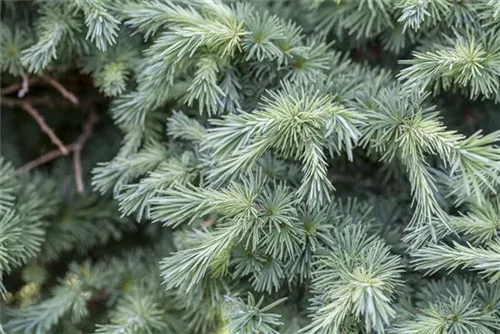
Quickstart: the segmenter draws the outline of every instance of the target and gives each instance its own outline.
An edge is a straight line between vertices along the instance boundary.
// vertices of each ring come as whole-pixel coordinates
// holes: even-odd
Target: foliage
[[[497,116],[500,99],[500,4],[495,0],[398,0],[228,1],[113,0],[35,1],[1,2],[0,50],[1,91],[0,227],[0,333],[191,334],[325,334],[329,333],[492,334],[500,331],[500,123]],[[54,137],[63,143],[63,149],[54,145]]]

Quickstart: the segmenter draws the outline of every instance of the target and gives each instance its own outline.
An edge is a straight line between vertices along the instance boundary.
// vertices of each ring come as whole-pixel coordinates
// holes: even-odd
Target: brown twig
[[[42,165],[62,156],[63,156],[62,152],[61,151],[57,149],[49,152],[31,161],[20,167],[16,170],[16,173],[20,174],[31,170]],[[75,148],[75,144],[71,144],[66,146],[67,150],[71,153]]]
[[[42,95],[44,96],[40,96],[26,97],[22,100],[34,106],[41,105],[51,109],[58,107],[63,106],[66,108],[73,108],[77,107],[65,99],[48,95]]]
[[[45,122],[43,118],[28,99],[18,100],[2,97],[0,103],[13,107],[18,106],[22,108],[32,116],[37,122],[40,127],[49,137],[56,146],[58,146],[59,150],[54,150],[31,161],[17,169],[17,173],[23,173],[35,168],[70,152],[73,152],[73,160],[75,176],[75,180],[78,193],[82,193],[84,190],[81,162],[81,153],[85,144],[93,134],[93,129],[98,120],[97,114],[93,111],[89,112],[89,117],[83,126],[83,132],[74,143],[65,146],[50,127]],[[0,90],[1,95],[6,95],[18,91],[18,97],[24,97],[28,91],[29,85],[41,82],[42,79],[57,90],[62,96],[73,104],[78,106],[79,102],[77,97],[56,80],[46,75],[42,77],[29,77],[23,74],[23,82],[14,84]],[[40,102],[46,104],[51,102],[41,98],[31,100],[34,103]]]
[[[66,155],[69,153],[67,149],[61,141],[39,113],[37,109],[34,108],[31,104],[26,102],[22,100],[18,100],[7,98],[2,97],[0,101],[3,104],[5,104],[11,107],[18,106],[22,108],[35,119],[42,131],[46,133],[54,144],[58,147],[62,154]]]
[[[29,76],[24,73],[22,73],[22,77],[23,79],[22,83],[21,88],[18,92],[18,97],[21,98],[25,96],[28,93],[29,89]]]
[[[84,187],[82,174],[81,161],[81,152],[85,144],[91,137],[93,133],[93,129],[95,124],[99,120],[97,115],[94,111],[90,111],[88,120],[85,123],[83,127],[83,131],[75,143],[75,147],[73,150],[73,160],[75,175],[75,180],[77,188],[77,193],[84,193]]]
[[[92,112],[89,116],[89,118],[84,125],[83,133],[79,137],[75,142],[66,146],[67,150],[70,152],[74,152],[78,150],[80,156],[84,145],[93,134],[93,127],[98,119],[96,114]],[[27,172],[42,165],[60,157],[63,156],[62,152],[59,150],[53,150],[27,163],[16,170],[18,174],[22,173]],[[75,167],[75,177],[77,180],[81,180],[81,167],[79,167],[80,172],[77,175]],[[77,181],[77,190],[79,184],[83,185],[83,182]],[[76,162],[80,165],[79,161]]]
[[[7,95],[12,93],[18,90],[18,97],[21,98],[25,96],[29,90],[29,86],[34,85],[40,83],[44,81],[46,82],[57,90],[58,90],[61,95],[75,105],[80,103],[77,97],[60,83],[56,80],[49,76],[45,75],[41,77],[37,76],[33,76],[29,77],[25,74],[22,74],[23,80],[21,83],[16,83],[9,86],[5,88],[0,90],[0,95]]]
[[[209,218],[205,219],[205,220],[201,222],[202,227],[207,228],[208,228],[214,224],[214,220]]]
[[[22,89],[24,82],[19,82],[21,83],[15,83],[2,89],[0,89],[0,94],[3,95],[7,95],[13,93]],[[41,78],[37,77],[29,77],[28,80],[28,85],[32,85],[42,82]]]
[[[79,103],[78,99],[74,94],[69,91],[62,85],[59,82],[52,78],[48,76],[43,76],[43,79],[47,82],[57,90],[58,90],[63,97],[67,99],[75,105]]]
[[[83,193],[84,191],[84,187],[82,174],[81,161],[81,150],[76,148],[73,152],[73,160],[75,175],[75,180],[78,194],[79,193]]]

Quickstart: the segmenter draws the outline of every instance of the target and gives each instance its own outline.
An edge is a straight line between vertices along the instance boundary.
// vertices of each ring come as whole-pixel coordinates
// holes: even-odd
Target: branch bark
[[[75,143],[75,147],[73,151],[73,160],[75,175],[75,180],[78,193],[84,193],[84,187],[82,174],[81,161],[81,153],[86,142],[90,139],[93,134],[93,130],[94,126],[98,121],[98,116],[93,110],[89,113],[89,117],[83,127],[83,131]]]
[[[62,85],[59,82],[52,78],[48,76],[43,76],[43,79],[46,81],[57,90],[59,91],[61,95],[75,105],[80,103],[78,99],[74,94],[69,91]]]
[[[16,173],[19,174],[27,172],[40,166],[51,161],[60,157],[63,156],[62,152],[59,150],[53,150],[31,161],[20,167],[16,170]],[[66,146],[67,150],[71,153],[75,148],[75,144],[71,144]]]
[[[11,85],[4,88],[0,89],[0,94],[3,95],[7,95],[16,92],[20,91],[25,83],[23,82],[11,84]],[[42,82],[42,79],[38,77],[29,77],[28,80],[28,85],[34,85],[39,83]]]
[[[29,77],[24,73],[23,72],[22,77],[23,79],[21,88],[18,92],[18,97],[21,98],[25,96],[28,93],[29,89]]]
[[[23,73],[23,78],[22,82],[13,84],[7,87],[0,90],[0,95],[7,95],[18,91],[18,97],[21,98],[25,96],[29,90],[29,86],[35,85],[43,82],[44,81],[53,87],[65,98],[75,105],[79,104],[79,99],[71,92],[55,79],[47,75],[41,76],[33,76],[29,77]]]
[[[93,112],[89,113],[89,118],[84,125],[82,134],[78,138],[74,143],[65,146],[69,152],[74,152],[78,150],[80,156],[84,145],[91,137],[93,133],[93,128],[98,119],[97,115]],[[29,171],[64,155],[62,153],[60,150],[53,150],[27,163],[16,170],[16,173],[20,174]],[[81,180],[81,169],[81,165],[79,160],[75,161],[80,165],[79,170],[80,170],[79,177],[75,172],[75,178]],[[78,188],[78,183],[83,184],[83,182],[77,181],[77,190]]]
[[[39,113],[37,109],[34,108],[31,104],[26,102],[22,100],[18,100],[6,98],[2,97],[0,101],[1,103],[12,107],[16,106],[20,107],[26,111],[38,124],[42,131],[46,133],[54,144],[58,147],[62,154],[66,155],[69,153],[67,149],[61,141]]]

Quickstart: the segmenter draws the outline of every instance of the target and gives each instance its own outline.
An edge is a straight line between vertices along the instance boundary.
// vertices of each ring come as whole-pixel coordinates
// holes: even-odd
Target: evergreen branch
[[[112,314],[112,324],[106,325],[98,325],[95,334],[118,334],[122,333],[127,334],[137,333],[139,331],[145,333],[162,332],[160,333],[171,334],[175,333],[181,328],[172,328],[171,323],[165,321],[166,316],[165,311],[157,301],[149,295],[147,290],[139,288],[134,288],[132,292],[125,295],[118,303]]]
[[[250,282],[252,283],[252,287],[258,292],[266,292],[270,294],[279,290],[283,282],[284,275],[283,264],[277,260],[268,256],[263,262],[262,267],[257,271],[253,273]]]
[[[2,232],[2,236],[0,239],[0,270],[2,274],[5,272],[10,272],[11,266],[15,266],[19,265],[19,259],[27,255],[22,253],[24,251],[22,246],[15,243],[21,237],[22,229],[20,226],[20,218],[16,215],[14,210],[9,210],[11,211],[2,212],[2,216],[0,220],[0,225]]]
[[[253,242],[252,249],[260,248],[264,250],[264,253],[279,261],[293,258],[295,254],[300,253],[304,243],[305,242],[302,227],[297,219],[298,215],[296,208],[297,201],[290,189],[282,184],[274,184],[271,189],[266,188],[259,200],[259,202],[263,209],[264,214],[261,215],[263,226],[268,226],[268,230],[265,236],[261,240]]]
[[[130,75],[129,71],[123,63],[111,63],[105,65],[102,69],[102,71],[95,75],[95,79],[96,85],[100,86],[100,91],[104,92],[107,96],[115,96],[119,95],[126,90],[128,77]]]
[[[112,116],[115,122],[120,125],[125,126],[138,125],[142,126],[144,124],[147,112],[151,110],[156,106],[154,101],[151,101],[149,97],[145,94],[141,94],[141,92],[136,91],[129,93],[120,96],[112,102],[111,111]]]
[[[325,134],[329,135],[334,131],[338,133],[340,137],[355,141],[357,133],[350,124],[349,118],[354,119],[358,118],[355,112],[344,108],[331,102],[329,96],[310,91],[285,83],[280,91],[274,92],[269,92],[269,97],[263,98],[260,110],[250,113],[245,113],[225,116],[222,121],[211,121],[217,127],[210,130],[202,146],[204,150],[210,151],[218,166],[210,172],[215,185],[228,179],[238,171],[247,170],[269,149],[274,148],[283,158],[301,159],[304,164],[305,177],[302,182],[302,186],[298,191],[299,196],[322,203],[328,199],[329,193],[333,188],[326,174],[326,159],[323,152]],[[333,129],[334,124],[339,125]]]
[[[399,73],[398,78],[404,81],[404,86],[413,89],[424,89],[432,83],[440,80],[444,89],[449,89],[454,85],[470,89],[470,98],[474,99],[481,95],[487,98],[497,98],[497,93],[499,89],[499,72],[496,65],[500,60],[500,40],[497,34],[491,33],[480,38],[467,34],[463,35],[457,35],[455,40],[449,38],[440,51],[414,52],[414,59],[400,61],[401,64],[411,65]]]
[[[479,131],[458,143],[455,154],[456,160],[451,163],[452,171],[457,170],[459,171],[453,176],[452,183],[460,182],[465,188],[463,192],[465,196],[474,198],[477,203],[481,205],[485,202],[483,194],[488,193],[488,191],[495,193],[495,187],[499,186],[500,180],[498,177],[500,170],[500,148],[498,144],[500,141],[500,130],[486,135],[481,135]],[[451,193],[457,195],[459,204],[465,199],[459,188],[455,188]]]
[[[194,20],[183,22],[175,22],[170,29],[159,36],[151,47],[146,51],[150,55],[154,55],[154,57],[165,57],[165,60],[174,64],[185,58],[192,58],[198,50],[203,47],[213,50],[215,54],[222,58],[231,57],[239,47],[240,39],[245,33],[240,23],[235,21],[229,22],[217,22],[204,19],[201,20],[195,17]]]
[[[3,105],[74,109],[96,98],[84,90],[99,90],[101,96],[114,98],[99,105],[111,114],[97,132],[95,112],[89,108],[80,134],[69,114],[51,114],[75,142],[43,155],[16,170],[0,157],[0,284],[7,312],[0,314],[0,332],[33,334],[91,332],[98,334],[206,333],[317,334],[391,333],[430,334],[492,334],[500,332],[500,197],[500,132],[494,115],[500,84],[500,5],[493,0],[315,0],[306,2],[263,0],[256,5],[223,0],[178,2],[167,0],[80,0],[24,3],[0,2],[0,71],[16,84],[1,89]],[[33,153],[29,129],[17,125],[33,116],[2,113],[2,152],[17,163]],[[92,170],[92,187],[112,201],[84,189],[84,174],[95,161],[105,161]],[[103,258],[97,265],[66,266],[69,257]],[[23,173],[71,152],[73,161],[57,161],[42,173]],[[396,55],[413,53],[412,59],[400,62],[406,66],[393,81]],[[415,268],[432,273],[445,269],[443,280],[423,279]],[[78,80],[81,102],[61,83]],[[130,215],[140,221],[162,222],[137,229]],[[134,244],[140,247],[113,258],[106,257]],[[118,154],[109,162],[105,154],[116,147]],[[66,275],[65,281],[54,281],[54,274]],[[333,191],[346,200],[332,200]],[[146,250],[143,243],[152,243],[152,250]],[[27,97],[19,101],[7,94]],[[241,291],[252,293],[239,300]],[[119,144],[116,131],[124,133]],[[60,83],[52,75],[61,72]]]
[[[112,278],[114,273],[109,269],[98,265],[92,266],[87,262],[79,266],[74,263],[70,265],[70,270],[63,280],[60,280],[58,285],[52,289],[52,296],[41,303],[30,306],[18,313],[16,317],[6,323],[6,328],[11,332],[36,333],[43,333],[49,331],[60,322],[63,316],[70,316],[73,322],[78,322],[88,315],[87,303],[90,301],[94,293],[104,286],[111,287],[116,287],[117,280]],[[106,280],[107,282],[103,284],[101,280]]]
[[[35,256],[40,251],[45,235],[45,219],[57,208],[57,203],[54,199],[45,197],[54,192],[54,185],[50,182],[44,182],[38,177],[31,178],[13,178],[10,182],[16,181],[20,183],[16,189],[9,189],[9,184],[4,182],[6,194],[4,196],[15,200],[15,204],[12,209],[5,211],[0,214],[0,229],[2,232],[0,239],[0,270],[1,274],[8,273],[13,269],[22,265]],[[35,192],[41,197],[32,197]],[[14,190],[16,190],[15,193],[8,194]]]
[[[218,225],[218,227],[214,232],[206,234],[201,243],[190,249],[180,251],[170,256],[163,259],[160,264],[161,274],[163,278],[163,284],[165,284],[167,289],[171,289],[181,287],[183,291],[188,292],[198,285],[205,275],[212,261],[228,249],[234,242],[243,237],[244,230],[248,229],[248,224],[245,220],[237,218],[224,225]]]
[[[42,333],[48,331],[53,326],[57,324],[62,316],[70,310],[77,320],[87,315],[86,302],[90,296],[82,293],[81,288],[73,285],[72,281],[68,281],[63,285],[59,286],[54,289],[52,298],[47,300],[40,304],[28,308],[21,314],[6,324],[6,329],[13,332],[36,333]]]
[[[446,269],[452,271],[460,267],[465,268],[470,268],[478,271],[485,277],[489,277],[491,284],[500,278],[500,244],[497,240],[488,244],[487,248],[475,247],[469,245],[465,246],[454,242],[453,246],[443,245],[431,245],[421,249],[414,253],[414,258],[413,262],[417,270],[427,270],[427,274],[436,272],[442,269]]]
[[[397,99],[394,91],[388,89],[383,91],[375,102],[378,106],[377,111],[368,113],[362,128],[363,138],[362,143],[365,147],[370,143],[375,150],[383,154],[381,159],[388,161],[398,157],[406,167],[409,176],[415,209],[411,224],[425,222],[430,223],[434,216],[447,225],[446,213],[441,209],[436,197],[437,189],[433,178],[428,170],[428,165],[425,159],[425,153],[438,154],[447,160],[451,160],[453,143],[457,140],[455,133],[444,131],[444,127],[435,120],[435,114],[431,113],[433,108],[423,109],[421,105],[425,97],[417,93],[402,99]]]
[[[125,23],[145,33],[145,38],[147,39],[156,33],[160,28],[168,26],[173,23],[189,23],[195,21],[201,21],[203,20],[202,16],[191,7],[184,8],[171,2],[155,1],[144,1],[146,2],[137,3],[131,2],[125,7],[124,14],[128,19]]]
[[[219,67],[218,60],[214,57],[204,57],[197,60],[197,69],[191,84],[188,89],[185,100],[187,106],[192,106],[194,101],[198,101],[200,114],[205,110],[209,116],[217,113],[217,109],[219,109],[222,104],[221,97],[225,94],[217,84],[217,74],[219,71]]]
[[[152,170],[167,157],[167,150],[162,144],[153,141],[146,144],[142,150],[135,154],[128,157],[123,157],[117,156],[113,161],[105,163],[101,163],[93,169],[92,174],[94,174],[92,181],[92,186],[97,190],[103,193],[113,190],[114,193],[118,193],[122,185],[126,184],[133,178],[144,174]]]
[[[331,68],[331,54],[329,50],[330,45],[323,43],[319,37],[317,38],[310,38],[305,41],[303,45],[298,45],[294,48],[289,50],[289,52],[294,51],[293,57],[288,62],[286,67],[287,72],[283,78],[300,86],[307,86],[311,83],[316,83],[321,82],[327,78],[325,72]],[[298,36],[290,36],[290,42],[295,43]],[[286,44],[284,45],[292,48],[292,45]]]
[[[245,61],[253,59],[259,61],[281,59],[284,57],[283,52],[280,48],[280,42],[285,39],[282,23],[277,16],[271,15],[267,12],[261,15],[257,13],[250,13],[244,18],[246,27],[250,33],[244,37],[242,44],[242,48],[247,54]]]
[[[31,35],[26,28],[19,25],[10,26],[10,25],[3,22],[0,25],[0,70],[3,72],[7,72],[14,76],[25,75],[25,70],[21,62],[21,55],[23,51],[33,43]],[[2,94],[7,94],[2,90]]]
[[[308,333],[322,333],[339,332],[347,319],[354,317],[363,322],[366,329],[382,332],[385,325],[389,323],[389,319],[395,316],[395,312],[391,305],[391,300],[401,282],[400,278],[402,270],[399,258],[389,253],[389,248],[379,239],[367,236],[360,228],[350,227],[335,232],[335,243],[332,248],[323,255],[316,256],[313,280],[313,291],[317,296],[311,299],[312,322],[301,331]]]
[[[121,29],[116,41],[105,53],[97,49],[93,49],[89,55],[84,59],[82,71],[91,75],[94,82],[101,92],[108,96],[118,96],[125,92],[129,85],[129,79],[136,73],[140,73],[140,71],[136,71],[136,66],[140,62],[139,58],[140,52],[141,40],[139,36],[130,36],[131,32],[127,29]]]
[[[107,45],[112,45],[116,43],[116,38],[118,35],[120,21],[114,17],[110,12],[110,4],[108,1],[88,0],[83,1],[81,0],[77,0],[76,4],[85,14],[85,23],[88,29],[86,38],[96,45],[99,50],[103,51],[107,51]]]
[[[53,218],[53,223],[48,226],[45,241],[40,253],[39,258],[44,261],[53,261],[57,259],[66,252],[71,251],[77,254],[85,254],[90,250],[97,246],[106,245],[108,242],[121,239],[125,233],[135,231],[135,226],[131,220],[123,219],[118,215],[116,204],[108,200],[99,199],[96,194],[82,196],[75,192],[68,200],[68,203],[61,207],[64,213],[63,217]]]
[[[0,157],[0,189],[3,189],[0,193],[0,215],[6,214],[10,210],[12,209],[15,203],[15,196],[17,185],[14,168],[11,163],[7,161],[2,157]]]
[[[407,164],[407,168],[411,185],[411,191],[414,199],[415,209],[410,225],[423,222],[430,223],[434,217],[440,222],[445,224],[446,227],[450,228],[448,220],[448,216],[440,206],[436,195],[437,189],[435,185],[434,180],[427,168],[427,165],[417,159]]]
[[[463,200],[462,193],[476,198],[479,204],[485,201],[480,195],[491,189],[497,184],[500,157],[498,148],[495,144],[500,140],[497,131],[484,137],[477,133],[467,138],[453,131],[446,131],[445,127],[439,120],[433,108],[422,108],[426,96],[416,92],[404,99],[396,99],[389,89],[382,92],[375,102],[378,106],[377,111],[368,113],[361,131],[363,135],[362,145],[372,143],[375,150],[383,153],[382,159],[389,161],[398,156],[402,163],[406,165],[416,205],[416,209],[412,222],[430,221],[436,217],[449,227],[447,215],[440,207],[436,195],[437,190],[434,178],[427,169],[426,155],[437,154],[449,166],[452,178],[457,180],[457,187],[451,190],[451,194],[459,194],[459,200]]]
[[[470,238],[474,244],[485,243],[492,241],[498,237],[498,233],[500,230],[500,199],[497,198],[492,201],[486,203],[482,206],[478,207],[474,206],[468,213],[457,217],[452,217],[451,224],[456,232],[463,233]]]
[[[193,180],[196,174],[193,170],[192,163],[192,155],[187,152],[180,157],[170,157],[166,162],[161,162],[155,170],[148,173],[147,177],[141,179],[140,183],[131,184],[122,186],[119,194],[116,198],[119,202],[121,212],[125,215],[129,215],[133,213],[137,213],[137,221],[141,221],[144,218],[149,218],[150,206],[154,197],[156,196],[158,191],[163,190],[175,183],[184,185]]]
[[[421,1],[417,0],[400,0],[398,6],[402,9],[402,13],[397,22],[404,22],[404,31],[409,27],[417,32],[425,22],[430,25],[435,25],[447,17],[453,4],[452,0],[434,0],[436,1],[425,0]],[[430,24],[427,20],[431,20]]]
[[[262,190],[262,181],[257,177],[250,176],[241,180],[241,183],[232,182],[227,188],[220,190],[206,189],[195,187],[191,185],[183,185],[177,184],[168,189],[158,191],[156,196],[150,200],[150,215],[153,221],[162,221],[166,225],[173,226],[177,226],[182,223],[186,222],[190,223],[207,215],[213,213],[218,213],[226,217],[239,220],[247,220],[253,217],[257,217],[258,211],[255,207],[255,200]]]
[[[279,319],[281,315],[267,312],[283,302],[288,298],[283,298],[263,307],[264,296],[261,297],[257,303],[252,293],[248,293],[247,303],[242,300],[229,297],[225,298],[225,302],[228,304],[224,313],[228,323],[229,334],[250,334],[254,333],[271,334],[277,334],[279,333],[275,328],[283,324]]]
[[[385,30],[393,27],[393,21],[391,18],[391,12],[394,7],[394,2],[390,0],[379,0],[375,1],[347,2],[336,1],[320,7],[315,11],[316,15],[313,20],[316,24],[315,31],[330,31],[336,27],[336,35],[341,36],[343,31],[347,31],[350,36],[352,36],[358,40],[375,36]],[[314,6],[317,6],[325,1],[315,1]]]
[[[309,203],[315,203],[317,199],[320,205],[330,198],[330,192],[335,190],[330,181],[327,175],[327,167],[326,158],[323,151],[323,147],[321,145],[321,141],[312,139],[305,148],[303,158],[303,167],[302,171],[304,175],[301,186],[297,192]]]
[[[38,203],[30,202],[15,208],[22,211],[11,210],[0,214],[0,229],[3,233],[0,237],[0,278],[6,273],[10,273],[12,269],[20,266],[24,264],[40,250],[44,237],[45,231],[42,229],[43,223],[38,220],[42,218],[36,211]],[[2,280],[0,280],[0,296],[5,297],[5,291]]]
[[[204,139],[206,135],[207,131],[199,122],[192,118],[187,117],[184,113],[174,111],[171,117],[168,119],[167,134],[177,139],[182,139],[190,141],[194,143],[201,143]]]
[[[242,88],[241,79],[237,70],[233,68],[226,67],[224,75],[219,85],[223,93],[221,99],[221,103],[224,110],[230,113],[236,113],[241,107],[241,101],[240,92]]]
[[[75,33],[79,32],[81,28],[80,22],[71,14],[72,9],[70,5],[65,5],[53,4],[55,5],[40,6],[41,10],[38,25],[38,39],[37,43],[26,49],[22,53],[21,63],[28,68],[30,72],[40,72],[50,64],[53,60],[57,58],[57,50],[64,42],[68,41],[73,42]]]
[[[500,328],[495,314],[479,306],[475,296],[463,296],[459,295],[446,298],[433,303],[411,319],[403,322],[394,329],[389,331],[391,333],[400,333],[400,331],[411,334],[439,334],[445,331],[452,333],[464,333],[493,334]]]

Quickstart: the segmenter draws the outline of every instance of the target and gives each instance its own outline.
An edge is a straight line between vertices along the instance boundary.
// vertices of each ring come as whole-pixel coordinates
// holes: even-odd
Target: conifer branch
[[[414,257],[414,263],[416,268],[422,270],[427,270],[427,273],[434,273],[441,269],[447,269],[452,271],[458,268],[471,268],[480,272],[482,276],[489,278],[490,282],[492,283],[500,279],[500,242],[497,240],[490,243],[487,248],[479,247],[474,247],[470,245],[460,245],[454,241],[453,246],[443,245],[431,245],[423,248],[415,252]]]
[[[255,297],[250,293],[248,293],[247,303],[242,300],[229,297],[225,297],[226,303],[230,304],[226,307],[224,314],[228,321],[229,334],[250,334],[254,333],[271,334],[277,334],[279,333],[275,328],[283,323],[279,319],[282,317],[278,314],[269,313],[270,310],[284,302],[288,298],[283,298],[263,307],[262,306],[265,297],[263,295],[257,303]]]
[[[500,103],[500,2],[496,0],[366,0],[260,1],[256,4],[229,1],[113,0],[1,2],[0,70],[18,83],[1,89],[2,105],[24,108],[30,116],[2,113],[2,153],[15,163],[32,154],[31,128],[18,125],[32,117],[58,147],[17,169],[0,156],[0,277],[0,293],[13,298],[6,304],[0,300],[0,332],[12,333],[179,334],[221,333],[232,334],[384,334],[492,334],[500,332],[500,137],[496,103]],[[39,106],[86,109],[82,128],[75,131],[70,112],[54,115],[72,141],[64,146],[35,109]],[[76,69],[85,74],[79,101],[68,85]],[[31,173],[24,173],[70,153],[72,166],[61,162]],[[67,264],[72,256],[92,258],[97,263]],[[93,192],[87,191],[86,173],[96,161],[103,161],[91,170]],[[94,99],[113,97],[107,111],[105,102],[95,111]],[[97,111],[110,112],[97,132]],[[40,96],[36,84],[49,89]],[[128,216],[146,225],[139,227]]]

